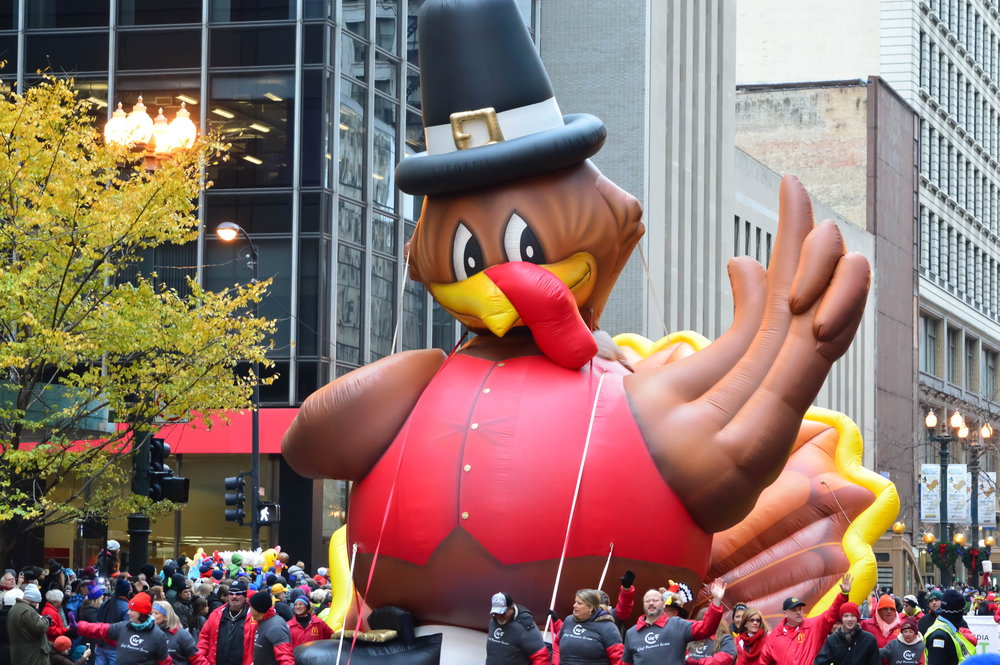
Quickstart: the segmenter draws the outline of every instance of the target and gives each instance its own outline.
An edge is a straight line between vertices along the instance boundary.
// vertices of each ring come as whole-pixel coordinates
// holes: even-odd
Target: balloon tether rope
[[[609,552],[604,569],[603,570],[598,587],[596,588],[599,590],[602,588],[609,568],[611,558],[613,553],[614,543],[611,543]]]
[[[642,247],[641,241],[638,245],[639,251],[648,285],[653,298],[654,304],[660,318],[663,329],[664,335],[668,340],[667,344],[670,344],[669,338],[670,336],[665,323],[665,318],[661,309],[659,302],[649,271]]]
[[[577,501],[582,480],[582,476],[588,452],[600,393],[607,371],[603,370],[596,391],[588,428],[587,435],[580,464],[564,541],[549,609],[554,611],[554,608],[568,545],[571,527]],[[552,622],[551,615],[547,618],[543,633],[547,633]]]
[[[353,585],[353,576],[355,567],[358,544],[354,542],[348,579],[348,589]],[[345,616],[341,626],[341,633],[338,646],[337,658],[335,662],[339,664],[341,655],[345,632],[346,632],[346,611]],[[350,608],[350,602],[348,605],[348,611]],[[359,608],[359,617],[361,613]]]

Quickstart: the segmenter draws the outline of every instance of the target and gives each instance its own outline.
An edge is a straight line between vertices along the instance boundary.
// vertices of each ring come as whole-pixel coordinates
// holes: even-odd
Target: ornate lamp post
[[[949,444],[956,439],[948,432],[938,435],[934,433],[938,423],[937,415],[931,409],[925,418],[925,425],[928,431],[929,440],[933,443],[940,443],[940,478],[941,494],[940,517],[940,532],[941,542],[947,542],[948,526],[947,503],[947,469],[949,457]],[[951,417],[949,423],[956,432],[959,438],[965,438],[968,434],[968,429],[965,425],[963,416],[956,410]],[[948,578],[948,571],[942,569],[942,585],[951,582]]]
[[[155,120],[149,116],[141,96],[130,113],[126,114],[121,102],[105,126],[104,137],[109,144],[126,146],[135,152],[143,154],[146,170],[154,170],[159,166],[159,161],[191,147],[197,136],[197,128],[190,119],[190,114],[186,109],[186,101],[182,103],[173,121],[168,122],[161,107]]]

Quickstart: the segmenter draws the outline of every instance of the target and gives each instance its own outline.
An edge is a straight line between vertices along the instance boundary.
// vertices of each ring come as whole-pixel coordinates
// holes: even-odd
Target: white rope
[[[342,624],[337,656],[335,662],[339,665],[346,628],[347,614],[350,610],[352,604],[349,599],[348,607],[345,613]],[[348,589],[352,589],[353,585],[353,575],[355,567],[356,557],[358,546],[356,542],[353,546],[353,548],[348,579]],[[353,593],[357,593],[356,589]]]
[[[400,291],[398,312],[397,321],[394,331],[390,355],[395,354],[396,345],[399,329],[401,324],[403,308],[403,301],[408,275],[408,262],[411,255],[407,251],[405,259],[401,290]]]
[[[600,393],[607,370],[603,370],[595,396],[589,423],[587,435],[579,469],[568,521],[564,543],[560,559],[555,583],[549,609],[554,611],[554,607],[566,554],[569,536],[576,505],[582,480],[582,476],[588,451]],[[552,620],[549,615],[543,633],[548,633]]]
[[[638,245],[639,251],[648,285],[655,305],[660,318],[664,333],[664,334],[668,339],[668,346],[670,342],[668,337],[670,337],[665,322],[665,318],[663,315],[649,271],[642,247],[641,241]]]
[[[609,554],[598,585],[597,588],[598,592],[602,588],[608,571],[613,552],[614,544],[611,542]]]

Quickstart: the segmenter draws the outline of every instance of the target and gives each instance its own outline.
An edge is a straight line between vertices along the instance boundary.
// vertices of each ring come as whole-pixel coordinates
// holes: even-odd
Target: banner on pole
[[[1000,641],[998,641],[998,625],[991,616],[965,616],[964,618],[970,629],[975,635],[978,641],[976,649],[976,653],[1000,653]]]
[[[941,490],[940,465],[932,464],[922,464],[921,469],[921,481],[919,485],[920,497],[920,520],[926,522],[939,522],[941,518],[940,512]]]
[[[978,513],[980,527],[996,527],[996,472],[991,472],[983,473],[981,471],[979,475],[980,479]]]
[[[947,468],[947,499],[948,521],[954,524],[969,525],[971,516],[970,505],[971,494],[970,489],[971,481],[965,464],[950,464]]]

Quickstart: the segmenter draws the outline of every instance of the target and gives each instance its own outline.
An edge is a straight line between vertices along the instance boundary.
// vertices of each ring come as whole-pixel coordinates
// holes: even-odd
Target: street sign
[[[275,502],[258,502],[258,523],[263,524],[278,523],[280,520],[280,505]]]

